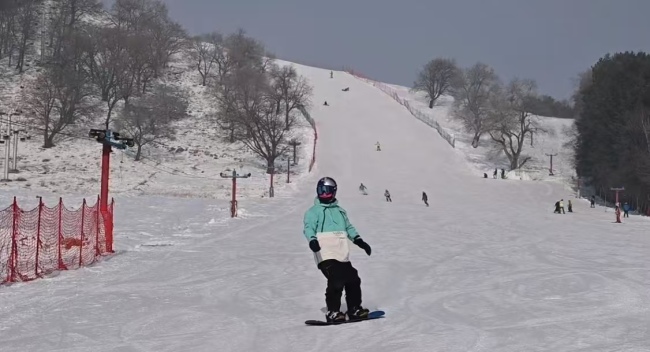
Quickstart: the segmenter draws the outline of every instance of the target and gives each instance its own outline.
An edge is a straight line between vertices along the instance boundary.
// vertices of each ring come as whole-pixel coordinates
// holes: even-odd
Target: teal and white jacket
[[[304,216],[304,235],[309,242],[314,239],[318,240],[321,250],[314,254],[315,258],[317,264],[328,259],[334,259],[343,262],[349,262],[349,243],[360,237],[356,229],[350,222],[344,209],[339,206],[337,200],[328,204],[323,204],[316,198],[313,206],[308,209]]]

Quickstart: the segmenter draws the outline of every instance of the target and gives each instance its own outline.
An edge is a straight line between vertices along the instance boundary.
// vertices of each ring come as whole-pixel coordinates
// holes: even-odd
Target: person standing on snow
[[[380,143],[378,141],[376,144],[376,151],[381,151]]]
[[[422,201],[427,205],[425,206],[429,207],[428,201],[428,197],[426,193],[423,190],[422,195]]]
[[[571,200],[568,200],[568,212],[571,212],[569,213],[573,212],[572,209],[572,204]]]
[[[369,310],[361,306],[362,301],[361,282],[358,273],[349,260],[349,240],[362,249],[370,256],[372,248],[361,238],[356,229],[350,222],[344,209],[340,207],[336,198],[337,186],[335,180],[329,177],[323,177],[318,182],[316,190],[317,196],[312,207],[307,210],[304,216],[304,235],[309,242],[309,247],[313,251],[318,267],[327,279],[326,298],[327,311],[326,318],[328,322],[339,322],[346,321],[346,314],[349,320],[354,320],[367,318]],[[342,294],[344,288],[346,292],[347,314],[340,312]]]
[[[388,190],[386,188],[384,195],[386,199],[387,202],[392,202],[391,196]]]
[[[592,195],[590,202],[590,206],[591,208],[595,208],[595,195]]]
[[[623,208],[624,213],[623,217],[627,217],[629,218],[630,205],[626,202],[623,205],[622,210]]]
[[[561,212],[563,213],[561,214],[566,214],[565,211],[564,206],[563,199],[561,199],[559,204]]]

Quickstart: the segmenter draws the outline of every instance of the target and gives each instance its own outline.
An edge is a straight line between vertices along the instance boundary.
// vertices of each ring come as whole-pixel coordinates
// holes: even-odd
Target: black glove
[[[315,253],[320,251],[321,249],[318,240],[314,239],[310,241],[309,244],[310,249]]]
[[[356,245],[363,249],[369,257],[371,254],[371,248],[364,240],[359,237],[352,242]]]

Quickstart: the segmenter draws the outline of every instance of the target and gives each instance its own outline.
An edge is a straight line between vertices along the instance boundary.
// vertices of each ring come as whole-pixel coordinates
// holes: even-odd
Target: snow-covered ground
[[[127,192],[116,196],[116,255],[93,266],[28,283],[0,287],[0,345],[3,351],[444,351],[650,351],[650,265],[646,258],[650,250],[647,219],[635,216],[614,225],[613,215],[574,199],[574,214],[553,215],[552,204],[560,198],[571,199],[571,194],[558,183],[484,179],[431,128],[427,128],[387,95],[341,71],[329,79],[329,71],[296,65],[316,88],[312,114],[319,129],[316,170],[293,184],[295,195],[241,201],[242,218],[228,219],[227,200],[132,196]],[[323,317],[325,280],[315,266],[302,231],[302,214],[313,201],[315,180],[327,174],[339,182],[339,199],[363,237],[374,248],[370,258],[353,245],[351,259],[361,275],[364,306],[386,310],[387,318],[343,326],[308,327],[302,321]],[[2,203],[18,192],[21,203],[35,202],[32,191],[2,191]],[[369,195],[361,196],[356,188],[362,181],[369,189]],[[420,202],[422,190],[428,192],[430,208]],[[393,203],[384,202],[383,190],[391,191]],[[382,152],[375,151],[375,142],[381,141]],[[188,187],[199,181],[187,178]]]

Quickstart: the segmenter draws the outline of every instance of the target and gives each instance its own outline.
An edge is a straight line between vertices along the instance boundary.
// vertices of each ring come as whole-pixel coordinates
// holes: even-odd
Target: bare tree
[[[10,67],[12,64],[12,58],[17,46],[16,22],[18,18],[19,8],[19,3],[12,3],[6,5],[4,9],[0,13],[0,58],[9,57],[8,64]]]
[[[428,62],[419,73],[417,79],[414,83],[413,89],[426,92],[429,101],[429,108],[433,108],[435,103],[438,98],[449,91],[453,80],[458,73],[458,68],[454,59],[441,58],[437,58]]]
[[[213,66],[218,60],[220,53],[219,53],[222,49],[223,36],[216,32],[211,33],[195,37],[192,40],[192,55],[198,71],[201,76],[203,86],[207,85],[207,79],[211,74]]]
[[[527,137],[531,138],[534,134],[545,131],[540,126],[535,118],[530,112],[530,108],[527,104],[529,97],[536,95],[536,84],[533,80],[523,79],[514,79],[508,85],[506,89],[499,92],[491,97],[491,112],[490,110],[491,127],[489,134],[493,142],[503,150],[510,162],[510,170],[521,168],[531,157],[522,155],[524,144]]]
[[[98,14],[102,9],[102,3],[97,0],[60,0],[60,5],[64,10],[67,14],[67,26],[71,28],[75,27],[80,18],[84,16],[90,16]]]
[[[136,154],[134,159],[137,161],[141,159],[142,151],[143,147],[161,138],[173,138],[175,133],[172,122],[187,116],[188,103],[184,92],[173,86],[162,84],[156,84],[153,88],[152,92],[136,99],[124,107],[122,114],[117,120],[116,123],[119,129],[133,138],[136,148]]]
[[[35,81],[27,94],[26,105],[33,110],[38,121],[43,126],[44,148],[50,148],[55,146],[54,142],[57,135],[69,126],[74,124],[88,117],[94,112],[96,107],[90,100],[92,93],[88,86],[86,76],[80,71],[75,71],[73,66],[50,66]]]
[[[17,25],[18,27],[16,31],[19,36],[18,43],[18,58],[16,68],[21,74],[24,69],[24,62],[28,47],[28,42],[33,39],[35,32],[35,28],[34,23],[37,17],[37,6],[36,0],[27,0],[22,2],[22,6],[18,9]]]
[[[473,67],[460,71],[454,78],[452,82],[452,94],[455,100],[452,112],[452,116],[461,121],[467,131],[473,134],[472,147],[477,148],[481,137],[485,133],[491,128],[488,119],[488,107],[490,98],[498,88],[499,84],[498,77],[492,68],[482,63],[477,63]]]
[[[257,155],[265,160],[267,164],[267,173],[273,173],[275,160],[288,150],[287,136],[295,125],[296,121],[295,114],[290,113],[288,119],[282,108],[278,114],[277,105],[268,75],[260,71],[258,66],[252,66],[239,69],[225,82],[225,89],[229,89],[228,96],[221,100],[221,111],[228,111],[227,121],[234,125],[232,129],[236,140],[241,142]]]
[[[291,113],[301,105],[305,106],[309,105],[312,92],[312,88],[307,82],[305,78],[299,75],[293,66],[285,66],[281,67],[275,66],[270,69],[270,77],[273,90],[273,97],[276,103],[276,114],[280,114],[281,111],[284,111],[285,117],[285,124],[288,128],[290,125],[289,121]]]

